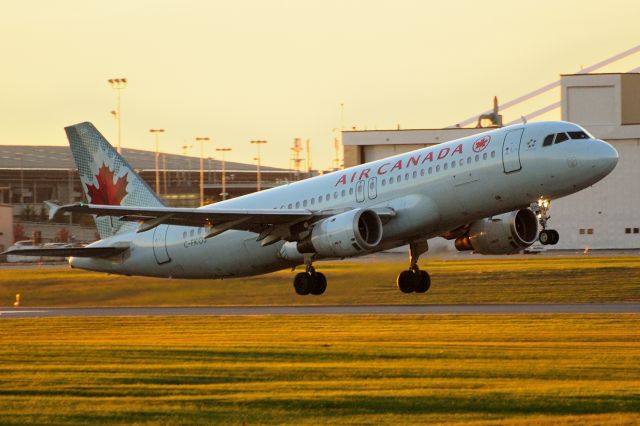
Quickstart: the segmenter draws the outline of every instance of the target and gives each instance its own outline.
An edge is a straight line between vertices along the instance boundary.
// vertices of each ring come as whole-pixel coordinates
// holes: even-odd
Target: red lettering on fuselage
[[[452,155],[458,153],[462,154],[463,152],[463,145],[461,144],[459,144],[454,150],[452,153]]]
[[[395,170],[401,170],[402,168],[402,160],[398,160],[394,165],[390,171],[391,172],[393,172]]]
[[[433,153],[432,151],[428,153],[423,160],[422,163],[423,165],[428,159],[428,161],[433,162]]]
[[[444,147],[446,148],[442,148],[439,153],[437,159],[440,160],[444,158],[449,154],[450,150],[448,147]]]
[[[383,167],[388,166],[391,164],[389,163],[383,163],[382,166],[381,164],[377,170],[377,174],[379,175],[383,175],[387,173],[387,172],[385,169],[383,172]]]
[[[339,179],[334,186],[338,186],[340,184],[346,184],[346,175],[343,174]]]
[[[408,168],[411,165],[417,166],[420,159],[421,155],[419,155],[416,157],[411,156],[407,161],[406,167]]]
[[[358,181],[359,180],[368,179],[369,177],[369,172],[372,171],[368,168],[366,168],[361,171]]]

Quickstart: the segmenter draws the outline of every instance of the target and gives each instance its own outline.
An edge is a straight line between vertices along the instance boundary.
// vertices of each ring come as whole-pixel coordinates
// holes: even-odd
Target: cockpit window
[[[589,139],[589,137],[585,132],[581,131],[573,131],[568,133],[571,139]]]
[[[553,140],[555,135],[553,134],[549,134],[551,135],[546,136],[543,142],[543,146],[548,146],[553,144]]]
[[[569,139],[569,138],[566,133],[559,133],[557,134],[556,135],[555,142],[554,142],[555,144],[563,142]]]

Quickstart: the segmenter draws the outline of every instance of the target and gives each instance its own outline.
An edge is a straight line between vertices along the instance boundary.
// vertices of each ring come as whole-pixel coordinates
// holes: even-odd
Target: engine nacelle
[[[532,245],[538,237],[538,221],[535,214],[528,208],[473,222],[468,233],[455,241],[455,245],[458,250],[473,250],[481,254],[509,254],[516,253]]]
[[[382,223],[380,217],[374,211],[366,209],[354,209],[322,220],[313,227],[310,236],[299,242],[297,248],[300,253],[316,253],[324,257],[348,257],[358,255],[377,246],[382,238]]]

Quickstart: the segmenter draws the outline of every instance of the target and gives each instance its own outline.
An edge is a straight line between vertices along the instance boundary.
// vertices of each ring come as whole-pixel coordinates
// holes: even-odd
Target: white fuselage
[[[257,208],[327,210],[335,209],[391,207],[397,215],[384,225],[381,244],[365,254],[403,245],[413,240],[433,238],[458,227],[484,218],[526,207],[541,198],[554,199],[579,191],[597,182],[612,170],[617,162],[617,151],[606,142],[595,139],[570,139],[558,144],[543,147],[543,141],[547,135],[559,132],[585,132],[580,126],[565,122],[543,122],[511,126],[418,150],[215,204],[215,208],[246,209]],[[256,240],[256,233],[231,230],[209,239],[204,238],[207,229],[179,226],[161,225],[148,231],[124,233],[93,243],[97,245],[129,244],[130,248],[124,255],[114,259],[71,258],[70,262],[74,267],[121,274],[197,278],[218,278],[261,274],[293,266],[302,261],[283,257],[283,241],[264,247]]]

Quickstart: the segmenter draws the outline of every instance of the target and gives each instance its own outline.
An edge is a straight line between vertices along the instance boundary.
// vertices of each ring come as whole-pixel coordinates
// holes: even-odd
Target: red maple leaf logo
[[[492,137],[488,136],[484,136],[484,137],[474,142],[473,147],[472,147],[474,152],[480,152],[485,149],[488,145]]]
[[[105,205],[120,205],[122,200],[128,193],[126,190],[128,172],[123,176],[118,178],[114,185],[114,173],[103,163],[96,177],[98,185],[86,184],[89,200],[92,204]]]

